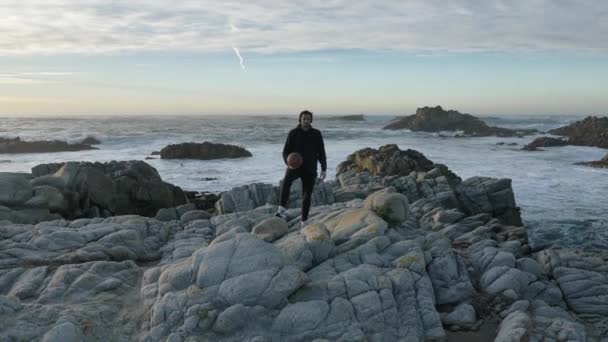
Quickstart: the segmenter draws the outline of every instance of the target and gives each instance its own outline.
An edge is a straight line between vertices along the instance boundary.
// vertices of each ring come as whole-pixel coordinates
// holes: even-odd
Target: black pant
[[[300,169],[292,170],[294,169],[287,168],[280,191],[280,206],[286,207],[289,198],[290,190],[293,181],[300,177],[302,184],[302,221],[307,221],[311,202],[312,194],[316,178],[316,172],[307,171]]]

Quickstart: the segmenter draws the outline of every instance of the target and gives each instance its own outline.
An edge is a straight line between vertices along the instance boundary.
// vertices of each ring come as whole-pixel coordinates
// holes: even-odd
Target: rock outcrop
[[[45,164],[34,167],[31,175],[23,174],[0,173],[0,189],[5,189],[0,197],[0,205],[5,207],[0,213],[0,218],[23,223],[35,223],[41,220],[57,218],[56,213],[60,217],[72,219],[84,217],[104,217],[127,214],[136,214],[146,216],[154,216],[160,208],[176,207],[187,202],[187,198],[180,188],[164,182],[154,168],[142,161],[123,161],[107,163],[71,162],[63,164]]]
[[[232,145],[211,143],[210,142],[196,143],[191,142],[189,143],[185,143],[169,145],[160,150],[161,159],[197,159],[206,160],[226,158],[235,158],[250,157],[253,155],[248,151],[241,147]]]
[[[532,151],[536,151],[540,147],[547,147],[564,146],[569,145],[568,140],[559,138],[547,137],[538,137],[528,144],[523,147],[522,146],[522,150]]]
[[[350,184],[370,193],[363,198],[312,207],[307,227],[300,229],[299,208],[287,210],[287,222],[273,216],[277,206],[267,205],[212,217],[190,204],[173,209],[178,218],[164,221],[132,215],[69,221],[59,220],[31,225],[0,223],[0,340],[85,341],[366,341],[446,341],[453,331],[466,331],[471,340],[522,341],[599,341],[608,337],[608,254],[553,248],[531,253],[525,227],[504,223],[495,214],[507,206],[515,206],[509,181],[475,177],[451,186],[436,167],[428,171],[412,171],[408,176],[374,176],[366,172],[345,171],[334,185]],[[488,332],[476,332],[483,326],[496,326]]]
[[[548,131],[551,134],[569,137],[567,138],[570,145],[593,146],[603,148],[608,148],[608,117],[603,117],[599,118],[594,116],[590,116],[580,121],[577,121],[569,125]]]
[[[413,131],[438,132],[443,131],[462,131],[465,136],[497,136],[504,137],[517,136],[536,133],[536,130],[530,129],[515,130],[493,126],[488,126],[485,122],[478,118],[469,114],[463,114],[453,110],[446,111],[440,106],[435,107],[425,107],[417,109],[416,114],[403,117],[392,122],[383,128],[392,130],[403,129],[409,129]]]
[[[0,137],[0,153],[45,153],[58,152],[75,151],[97,149],[91,145],[100,143],[97,140],[93,141],[88,138],[80,143],[69,144],[64,141],[55,140],[49,141],[22,141],[20,137],[12,138],[4,138]]]
[[[602,168],[608,168],[608,154],[606,154],[602,159],[597,161],[583,162],[575,163],[579,165],[584,165],[593,167]]]

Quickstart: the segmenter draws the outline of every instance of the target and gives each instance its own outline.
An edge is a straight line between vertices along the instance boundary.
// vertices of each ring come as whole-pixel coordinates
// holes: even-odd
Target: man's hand
[[[319,174],[319,179],[323,181],[326,177],[326,171],[321,171],[320,176]]]

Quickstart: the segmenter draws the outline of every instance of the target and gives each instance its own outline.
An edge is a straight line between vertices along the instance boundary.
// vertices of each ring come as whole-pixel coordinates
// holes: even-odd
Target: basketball
[[[287,160],[287,164],[290,168],[294,169],[298,169],[303,164],[303,160],[302,156],[298,153],[297,152],[293,152],[288,155]]]

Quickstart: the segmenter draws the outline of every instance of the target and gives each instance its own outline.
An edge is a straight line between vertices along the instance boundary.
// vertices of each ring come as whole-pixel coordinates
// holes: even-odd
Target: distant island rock
[[[600,168],[608,168],[608,154],[606,154],[602,159],[598,161],[584,162],[574,163],[578,165],[583,165]]]
[[[249,151],[239,146],[217,143],[212,143],[208,142],[198,143],[189,142],[189,143],[172,144],[165,147],[160,151],[161,159],[195,159],[206,160],[228,158],[234,158],[251,157],[252,155]]]
[[[47,141],[23,141],[20,137],[12,138],[4,138],[0,137],[0,153],[46,153],[59,152],[74,151],[98,149],[90,145],[100,143],[99,141],[91,137],[87,138],[80,143],[70,144],[64,141],[57,140]]]
[[[363,114],[358,114],[356,115],[351,115],[337,116],[333,116],[328,117],[326,118],[336,120],[351,121],[365,121],[365,118]]]
[[[544,137],[539,137],[523,147],[522,150],[532,151],[536,151],[540,147],[565,146],[569,144],[569,141],[565,139],[549,137],[543,136]]]
[[[416,114],[403,117],[385,126],[383,129],[397,130],[398,129],[409,129],[413,131],[438,132],[443,131],[463,131],[464,135],[469,136],[495,136],[506,137],[517,136],[536,133],[538,130],[530,129],[515,130],[493,126],[488,126],[485,122],[478,118],[469,114],[463,114],[454,110],[445,111],[440,105],[435,107],[425,107],[417,109]]]
[[[608,148],[608,117],[599,118],[594,116],[589,116],[582,120],[573,123],[569,125],[554,129],[549,131],[550,134],[569,137],[568,141],[570,145],[589,146],[593,146],[603,148]]]

